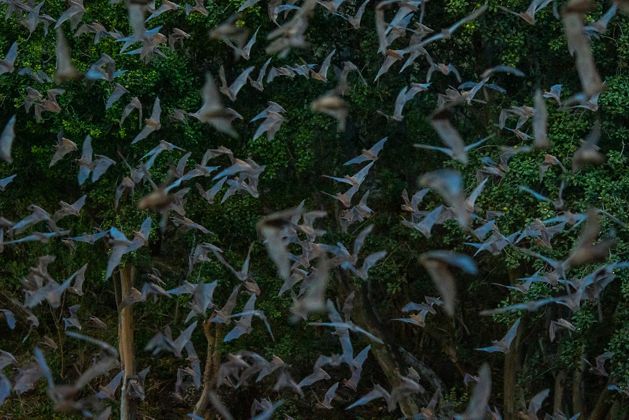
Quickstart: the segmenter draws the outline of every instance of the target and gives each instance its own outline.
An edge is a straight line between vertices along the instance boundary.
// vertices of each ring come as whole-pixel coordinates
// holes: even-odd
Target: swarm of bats
[[[133,167],[120,152],[116,159],[97,153],[103,142],[86,133],[82,145],[58,132],[50,168],[72,155],[79,186],[108,181],[111,167],[128,171],[117,186],[112,200],[116,209],[123,200],[134,200],[138,209],[159,214],[161,235],[169,228],[204,238],[190,250],[188,277],[169,291],[155,272],[144,285],[121,297],[120,309],[153,300],[185,296],[189,312],[175,339],[171,326],[164,326],[144,345],[144,351],[185,359],[187,366],[178,368],[174,395],[181,399],[186,387],[200,388],[204,375],[191,338],[203,323],[227,327],[224,343],[238,340],[263,324],[270,339],[275,340],[271,321],[257,303],[268,291],[260,289],[251,266],[252,244],[239,269],[223,250],[210,242],[212,231],[186,216],[186,197],[197,192],[208,205],[218,205],[238,193],[257,198],[270,187],[264,183],[265,166],[248,157],[237,158],[227,146],[210,147],[189,166],[192,155],[183,145],[160,139],[163,127],[172,124],[206,124],[219,133],[238,138],[237,123],[245,118],[235,109],[253,89],[272,94],[275,80],[303,78],[328,90],[311,100],[310,111],[334,118],[339,131],[344,131],[352,117],[350,74],[367,85],[360,68],[332,48],[320,62],[273,65],[273,61],[308,51],[311,18],[322,13],[352,31],[374,31],[382,61],[373,81],[427,62],[425,82],[402,85],[393,104],[382,105],[383,124],[400,125],[413,102],[425,95],[435,95],[437,107],[428,118],[436,144],[415,144],[424,155],[437,151],[461,165],[470,165],[492,137],[505,131],[521,142],[521,147],[502,147],[498,163],[491,156],[481,156],[477,182],[471,185],[457,169],[445,168],[421,174],[417,193],[402,192],[402,224],[429,239],[437,227],[452,221],[469,237],[464,245],[476,254],[500,254],[507,249],[537,261],[542,268],[509,289],[526,293],[534,282],[548,285],[561,293],[484,311],[488,314],[538,310],[556,304],[574,313],[584,302],[596,302],[627,262],[606,263],[588,274],[571,275],[575,268],[606,261],[617,240],[602,229],[602,217],[623,224],[604,210],[575,213],[566,208],[563,180],[554,199],[522,184],[518,193],[554,208],[554,217],[534,220],[516,232],[502,232],[498,224],[501,212],[485,209],[477,203],[484,190],[509,175],[509,160],[517,154],[552,148],[547,101],[561,112],[596,112],[605,83],[596,66],[591,46],[605,33],[618,11],[629,14],[629,2],[618,0],[589,25],[584,17],[594,8],[591,0],[570,0],[560,11],[553,0],[533,0],[524,12],[500,6],[493,12],[513,25],[539,25],[539,14],[552,4],[554,17],[561,20],[582,90],[571,97],[562,97],[562,84],[532,91],[529,103],[502,109],[495,131],[473,141],[459,131],[466,107],[482,107],[494,96],[508,93],[499,83],[508,77],[527,78],[521,70],[501,64],[467,81],[454,63],[442,62],[431,47],[451,40],[472,21],[481,25],[489,6],[480,5],[446,28],[430,28],[424,21],[429,2],[396,0],[347,2],[342,0],[269,1],[266,7],[271,29],[257,26],[254,31],[239,24],[249,8],[265,9],[257,0],[247,0],[203,40],[225,44],[236,62],[265,54],[269,56],[262,66],[251,65],[241,70],[225,65],[199,76],[200,101],[197,109],[173,109],[167,117],[156,93],[150,111],[121,79],[125,71],[105,52],[82,73],[75,66],[74,38],[89,37],[97,47],[107,37],[120,46],[120,54],[136,56],[147,66],[165,56],[167,49],[186,49],[192,37],[185,27],[168,29],[154,23],[172,15],[210,15],[205,2],[131,1],[117,5],[128,9],[129,35],[85,19],[87,5],[81,0],[69,0],[66,9],[56,18],[46,14],[46,3],[2,0],[5,15],[18,20],[30,37],[41,25],[44,36],[55,36],[55,74],[20,66],[20,51],[28,47],[29,38],[11,43],[0,62],[0,78],[30,78],[23,100],[24,110],[1,120],[0,159],[5,168],[18,169],[27,148],[22,129],[32,110],[35,122],[42,125],[48,113],[61,113],[65,89],[34,87],[42,84],[101,83],[110,89],[102,108],[109,110],[124,99],[120,127],[136,112],[140,127],[130,127],[129,144],[151,144],[151,148]],[[320,355],[309,374],[296,381],[290,365],[275,355],[269,360],[256,352],[244,350],[226,355],[217,366],[209,401],[222,418],[234,418],[218,393],[222,388],[267,387],[274,399],[280,391],[304,397],[304,390],[324,391],[316,406],[323,411],[339,407],[349,410],[379,402],[391,413],[401,407],[404,400],[425,395],[426,379],[411,368],[390,384],[367,383],[362,370],[373,351],[390,345],[387,338],[353,321],[355,291],[336,302],[330,298],[328,287],[338,273],[360,284],[374,281],[373,269],[387,260],[388,250],[374,250],[368,239],[378,228],[372,224],[352,229],[375,214],[368,201],[376,192],[371,179],[397,138],[370,139],[358,155],[350,158],[333,174],[320,174],[342,190],[326,193],[341,229],[355,237],[350,245],[325,243],[320,221],[332,212],[306,209],[305,201],[288,210],[279,209],[261,218],[256,229],[282,282],[278,295],[291,294],[290,322],[306,321],[321,334],[331,333],[339,343],[341,354]],[[105,420],[112,412],[106,401],[116,400],[123,377],[118,351],[109,344],[79,333],[85,324],[104,329],[108,325],[93,315],[86,320],[78,304],[63,308],[66,295],[84,296],[85,276],[92,277],[97,269],[84,264],[65,279],[56,280],[48,271],[56,256],[44,255],[22,280],[23,301],[13,300],[0,313],[11,331],[24,323],[35,329],[41,323],[33,311],[42,305],[62,309],[64,330],[68,337],[99,349],[90,365],[70,384],[58,384],[41,347],[34,348],[32,359],[20,360],[0,349],[0,406],[10,397],[30,391],[42,378],[55,409]],[[103,278],[110,279],[126,256],[147,247],[156,236],[151,215],[146,217],[136,232],[125,232],[112,225],[81,233],[63,227],[67,217],[80,217],[93,203],[87,194],[61,202],[54,212],[32,203],[17,221],[0,217],[0,248],[58,241],[68,247],[105,245],[109,252]],[[425,296],[425,303],[408,302],[400,311],[407,316],[391,320],[422,329],[441,312],[450,317],[457,315],[457,289],[480,271],[472,256],[455,250],[432,250],[419,254],[417,260],[441,297]],[[490,366],[483,364],[476,376],[466,374],[465,382],[474,381],[466,411],[451,416],[464,419],[501,418],[497,408],[490,408],[492,382]],[[293,111],[270,99],[266,107],[248,121],[256,126],[252,140],[279,141]],[[195,266],[210,261],[222,265],[238,282],[225,302],[217,303],[213,294],[221,284],[192,278]],[[573,173],[604,162],[605,156],[598,146],[602,126],[597,122],[571,159]],[[532,248],[551,248],[554,236],[580,228],[581,234],[570,254],[557,261]],[[476,350],[487,353],[508,353],[522,326],[519,317],[502,338]],[[284,401],[261,398],[251,405],[251,419],[269,419]],[[441,388],[435,387],[433,397],[414,415],[418,418],[441,418]],[[138,400],[144,400],[149,367],[139,373],[124,392]],[[550,342],[577,329],[567,318],[556,318],[549,323]],[[157,160],[180,153],[163,180],[156,183],[151,172]],[[524,418],[536,419],[550,391],[546,389],[531,398]],[[569,166],[548,152],[540,164],[541,177],[553,166],[566,173]],[[592,372],[609,378],[604,364],[615,356],[608,352],[597,357]],[[20,182],[20,172],[0,178],[0,193]],[[442,92],[435,92],[431,81],[441,77],[457,83]],[[54,352],[59,345],[47,335],[41,344]],[[353,349],[357,339],[367,343],[359,352]],[[108,382],[93,393],[95,379]],[[622,391],[610,376],[608,389]],[[365,16],[374,15],[375,25],[365,25]],[[426,196],[440,204],[425,208]],[[356,396],[359,384],[372,390]],[[151,191],[138,197],[135,189]]]

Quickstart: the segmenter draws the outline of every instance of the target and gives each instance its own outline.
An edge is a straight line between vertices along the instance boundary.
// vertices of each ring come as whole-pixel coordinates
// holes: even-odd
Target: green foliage
[[[513,135],[495,126],[502,108],[531,104],[534,90],[562,82],[566,99],[580,88],[560,22],[552,16],[551,6],[539,13],[534,27],[497,7],[525,10],[528,0],[490,1],[487,14],[467,25],[450,40],[433,44],[431,53],[438,62],[455,64],[465,80],[477,80],[484,69],[499,64],[514,65],[526,73],[525,80],[502,74],[497,81],[508,94],[488,93],[487,105],[466,107],[452,119],[466,140],[495,135],[471,155],[467,167],[437,153],[413,148],[415,142],[442,146],[427,118],[436,106],[436,95],[457,82],[435,71],[430,90],[406,104],[404,121],[391,123],[379,113],[391,114],[398,90],[412,82],[425,82],[427,65],[421,60],[402,73],[395,67],[376,82],[371,82],[382,62],[373,25],[373,7],[367,9],[361,30],[356,32],[337,16],[326,16],[318,6],[306,36],[312,48],[292,50],[286,58],[273,57],[273,66],[321,62],[331,49],[336,47],[335,66],[349,59],[359,67],[367,82],[352,74],[346,99],[350,107],[347,132],[338,133],[333,118],[310,111],[310,102],[334,87],[335,76],[327,84],[303,78],[277,78],[261,93],[247,85],[232,105],[245,119],[234,123],[241,137],[233,139],[192,118],[180,124],[168,120],[175,108],[193,112],[201,105],[200,91],[206,71],[216,75],[223,64],[230,80],[247,66],[264,64],[266,37],[275,27],[268,21],[265,5],[256,5],[239,15],[238,26],[261,30],[250,61],[237,60],[222,42],[209,39],[208,32],[228,18],[242,4],[241,0],[207,3],[208,17],[179,10],[159,17],[151,25],[163,25],[162,34],[180,27],[193,36],[179,49],[162,48],[163,54],[144,64],[137,56],[121,53],[121,44],[108,36],[95,46],[91,35],[73,36],[68,23],[63,26],[72,48],[74,65],[83,73],[104,53],[110,55],[124,72],[116,81],[131,92],[107,111],[103,107],[114,86],[106,81],[77,81],[41,84],[17,73],[0,75],[0,127],[15,113],[18,121],[13,165],[0,164],[0,178],[17,173],[16,181],[0,194],[0,215],[14,221],[25,216],[31,203],[53,212],[60,200],[70,201],[88,193],[88,201],[80,216],[61,223],[76,235],[115,226],[130,237],[147,215],[155,221],[150,244],[122,261],[137,265],[142,285],[152,269],[158,269],[167,289],[178,286],[184,279],[218,281],[215,302],[224,302],[237,280],[213,258],[188,272],[188,254],[198,243],[209,242],[225,250],[224,258],[239,268],[252,242],[252,272],[263,291],[257,303],[271,322],[276,340],[271,341],[259,320],[254,320],[254,331],[236,342],[219,345],[221,355],[247,348],[268,357],[277,355],[290,364],[296,378],[309,374],[318,355],[339,353],[337,337],[301,322],[292,324],[286,315],[293,302],[290,295],[276,296],[282,284],[259,239],[255,226],[262,215],[295,206],[304,198],[308,209],[327,209],[324,243],[350,245],[358,232],[369,223],[376,224],[363,253],[386,249],[389,255],[372,270],[368,282],[353,278],[355,288],[365,285],[375,312],[397,344],[430,364],[445,382],[444,405],[463,410],[470,391],[462,386],[462,371],[474,372],[484,360],[502,367],[503,355],[489,356],[474,350],[499,338],[518,317],[525,319],[525,342],[518,385],[522,395],[548,387],[557,371],[574,369],[606,350],[618,355],[607,368],[618,384],[629,388],[629,297],[629,274],[618,272],[619,281],[602,296],[602,322],[596,305],[585,305],[570,318],[577,331],[559,331],[556,343],[548,342],[548,320],[570,315],[558,304],[547,312],[478,317],[479,310],[533,300],[564,291],[561,287],[535,284],[525,294],[493,285],[509,285],[546,267],[542,262],[512,247],[498,255],[478,254],[481,275],[475,278],[456,273],[460,306],[453,321],[440,310],[428,316],[426,328],[412,330],[393,321],[407,302],[439,295],[417,256],[428,249],[451,249],[471,255],[475,250],[464,242],[476,242],[454,222],[436,227],[430,239],[401,224],[400,195],[405,188],[411,196],[417,189],[418,175],[445,166],[462,171],[468,194],[475,187],[482,156],[499,162],[503,146],[523,147]],[[477,212],[501,211],[496,225],[506,234],[557,214],[553,204],[538,201],[518,188],[525,185],[555,200],[563,180],[565,209],[578,213],[594,207],[606,210],[622,223],[629,223],[629,177],[625,144],[629,134],[629,76],[625,75],[629,56],[629,31],[626,16],[614,18],[607,34],[595,42],[595,58],[606,83],[597,115],[584,110],[568,112],[548,101],[551,149],[512,156],[505,178],[490,180],[477,202]],[[137,209],[137,201],[153,189],[142,184],[114,210],[115,187],[129,172],[121,158],[133,165],[162,138],[191,152],[189,167],[200,162],[206,149],[225,145],[239,158],[251,158],[265,167],[258,198],[240,194],[209,206],[192,187],[186,202],[186,216],[209,229],[212,234],[156,229],[159,213]],[[0,348],[13,351],[20,361],[29,360],[30,350],[48,335],[58,341],[61,350],[45,352],[56,373],[63,364],[69,379],[72,355],[93,350],[64,337],[61,319],[70,305],[81,303],[80,319],[95,315],[108,324],[105,331],[84,323],[84,332],[116,345],[116,302],[112,281],[103,281],[109,247],[102,243],[69,247],[60,241],[5,248],[0,265],[3,294],[20,299],[20,282],[42,254],[58,257],[49,270],[54,279],[63,279],[88,262],[85,301],[73,295],[52,315],[40,308],[41,324],[23,343],[2,326]],[[152,365],[151,378],[157,385],[148,389],[141,411],[156,418],[182,418],[189,408],[173,397],[175,371],[187,363],[141,351],[156,331],[169,324],[177,335],[188,311],[186,298],[174,298],[138,305],[136,338],[139,367]],[[341,211],[322,191],[333,194],[342,190],[321,174],[344,176],[352,169],[341,164],[386,135],[390,140],[367,180],[374,217],[341,233],[333,217]],[[16,40],[21,44],[17,67],[55,73],[54,30],[45,37],[41,25],[31,36],[14,16],[0,23],[0,55]],[[118,161],[98,183],[77,186],[77,153],[48,168],[59,131],[80,145],[87,135],[92,136],[95,151]],[[0,414],[9,418],[56,418],[41,382],[33,393],[0,406]],[[143,123],[136,111],[121,125],[120,114],[133,95],[141,99],[145,119],[158,95],[163,106],[162,129],[136,145],[129,145]],[[606,156],[605,164],[571,172],[572,156],[599,117],[604,131],[600,145]],[[83,22],[98,21],[111,30],[129,33],[126,9],[107,0],[88,1]],[[478,1],[449,0],[427,4],[427,21],[436,32],[477,7]],[[249,122],[272,99],[287,109],[286,120],[274,140],[252,138],[256,125]],[[40,124],[23,105],[28,86],[41,92],[61,86],[60,113],[44,113]],[[552,258],[562,258],[573,248],[580,227],[558,234],[551,249],[532,241],[523,245]],[[602,231],[618,239],[610,259],[626,261],[629,249],[626,226],[604,218]],[[313,411],[315,395],[308,392],[304,401],[284,392],[282,412],[296,417]],[[150,174],[161,185],[184,151],[161,154]],[[385,379],[375,362],[367,365],[359,395]],[[245,416],[257,392],[240,390],[227,397],[237,402],[239,416]],[[554,166],[541,176],[539,166],[547,153],[557,157],[567,169]],[[57,18],[66,8],[63,0],[45,1],[45,12]],[[443,203],[438,195],[430,192],[421,206],[429,210]],[[203,360],[206,340],[198,330],[193,340]],[[339,279],[331,275],[329,297],[338,298]],[[496,367],[494,396],[500,396],[502,374]],[[365,411],[356,416],[385,418],[385,413]],[[571,274],[584,276],[596,268],[593,264]],[[330,418],[347,418],[340,404]],[[205,190],[212,186],[210,177],[198,179]],[[355,349],[369,343],[357,335]],[[84,369],[89,363],[83,358],[76,362]],[[600,6],[588,19],[600,16]],[[406,47],[402,38],[393,47]],[[317,397],[327,388],[316,387]],[[228,166],[227,157],[216,161]]]

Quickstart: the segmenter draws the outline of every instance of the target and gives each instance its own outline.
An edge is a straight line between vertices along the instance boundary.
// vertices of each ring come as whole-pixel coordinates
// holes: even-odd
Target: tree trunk
[[[364,285],[357,291],[354,318],[356,324],[361,326],[374,334],[385,342],[385,344],[380,344],[372,342],[372,351],[390,386],[394,388],[402,384],[400,378],[405,372],[403,368],[404,364],[396,346],[390,345],[393,341],[389,339],[387,334],[384,328],[382,328],[369,301],[367,293],[367,287]],[[413,398],[405,397],[399,403],[400,409],[405,417],[409,418],[419,413],[417,405]],[[348,284],[347,280],[344,284]]]
[[[121,420],[135,420],[137,415],[137,403],[128,397],[128,384],[129,380],[135,377],[134,342],[134,322],[132,309],[134,305],[127,305],[119,311],[119,350],[121,359],[121,363],[124,373],[122,384],[121,393],[120,416]],[[120,281],[120,301],[122,302],[129,293],[133,286],[135,274],[135,267],[131,264],[127,264],[119,271]]]
[[[526,328],[526,317],[523,317],[515,338],[512,343],[510,350],[505,354],[503,368],[504,375],[503,380],[503,395],[504,415],[507,420],[513,419],[517,417],[516,402],[516,397],[517,375],[520,368],[521,354],[521,345],[524,332]],[[522,266],[517,268],[508,270],[509,284],[514,285],[522,275]]]
[[[208,408],[210,401],[210,392],[215,388],[214,377],[216,370],[220,364],[220,354],[218,350],[218,345],[223,336],[222,332],[223,328],[223,324],[216,324],[212,332],[210,320],[206,320],[203,325],[203,329],[207,344],[206,358],[203,375],[203,380],[202,391],[198,401],[195,405],[194,414],[202,417],[211,418]]]
[[[572,403],[573,413],[580,413],[582,418],[586,418],[585,405],[583,399],[583,380],[584,362],[582,357],[581,360],[576,368],[574,372],[572,384]],[[583,351],[581,354],[583,355]]]
[[[505,419],[513,419],[517,417],[516,402],[516,396],[517,374],[520,367],[521,345],[522,337],[525,329],[525,325],[521,325],[513,342],[509,351],[505,354],[504,361],[503,399]]]
[[[566,377],[567,376],[565,370],[560,370],[555,378],[555,382],[553,396],[554,396],[553,405],[553,415],[556,416],[562,411],[563,405],[563,401],[565,385]]]
[[[603,420],[605,419],[610,408],[610,404],[609,397],[611,393],[608,388],[609,382],[608,382],[603,389],[600,394],[598,398],[595,406],[589,418],[591,420]]]
[[[418,359],[412,354],[400,346],[399,350],[405,363],[410,366],[416,369],[421,377],[430,383],[434,391],[439,390],[445,390],[446,388],[443,383],[443,382],[432,369]]]

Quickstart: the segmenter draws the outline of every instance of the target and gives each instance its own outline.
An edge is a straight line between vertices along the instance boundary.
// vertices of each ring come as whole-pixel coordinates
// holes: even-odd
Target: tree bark
[[[504,413],[505,419],[513,419],[517,417],[516,402],[516,397],[517,375],[520,368],[521,354],[521,348],[523,335],[526,328],[526,317],[523,317],[515,338],[512,343],[510,350],[505,354],[503,368],[504,375],[503,380],[503,397]],[[512,285],[518,282],[518,278],[521,277],[522,267],[508,270],[509,283]]]
[[[572,405],[573,413],[580,413],[583,418],[586,418],[587,414],[585,411],[585,405],[583,399],[583,380],[584,362],[582,357],[581,360],[576,368],[574,372],[572,384]]]
[[[223,336],[222,332],[223,328],[223,324],[216,324],[212,331],[212,325],[208,319],[203,324],[203,330],[207,342],[206,359],[204,367],[202,392],[194,408],[194,414],[207,418],[212,418],[211,413],[208,412],[208,406],[210,402],[210,393],[215,387],[214,377],[216,370],[220,364],[220,354],[218,350],[218,345]]]
[[[565,370],[560,370],[555,378],[555,382],[553,396],[553,415],[556,416],[562,411],[565,385],[566,377],[567,376]]]
[[[589,418],[591,420],[603,420],[605,419],[610,408],[609,397],[611,393],[608,388],[609,382],[608,382],[603,389],[600,394],[598,398],[595,406]]]
[[[432,369],[423,363],[412,354],[400,346],[400,352],[405,363],[410,366],[416,369],[422,378],[429,382],[433,388],[434,391],[439,390],[444,390],[446,389],[443,382]]]
[[[128,386],[129,380],[135,377],[134,342],[134,332],[133,305],[127,305],[119,311],[119,350],[121,359],[121,363],[124,373],[122,384],[121,393],[120,416],[121,420],[135,420],[137,416],[137,404],[128,396]],[[132,264],[127,264],[119,271],[120,281],[120,301],[122,302],[129,293],[133,285],[136,271]]]
[[[525,329],[525,325],[521,325],[518,331],[509,351],[505,354],[504,361],[504,375],[503,384],[504,414],[506,419],[513,419],[517,417],[516,402],[516,396],[517,374],[520,367],[521,349],[521,343],[523,334]]]
[[[401,385],[400,377],[404,374],[403,368],[404,364],[400,355],[396,347],[389,343],[393,343],[386,332],[381,326],[377,318],[369,301],[367,293],[367,288],[364,284],[360,289],[356,291],[356,300],[354,318],[355,323],[370,331],[383,340],[385,344],[381,344],[372,342],[372,351],[390,386],[394,388]],[[419,408],[412,397],[407,397],[398,402],[403,415],[408,418],[419,413]],[[349,281],[344,281],[345,285],[349,284]],[[346,280],[342,274],[342,280]]]

